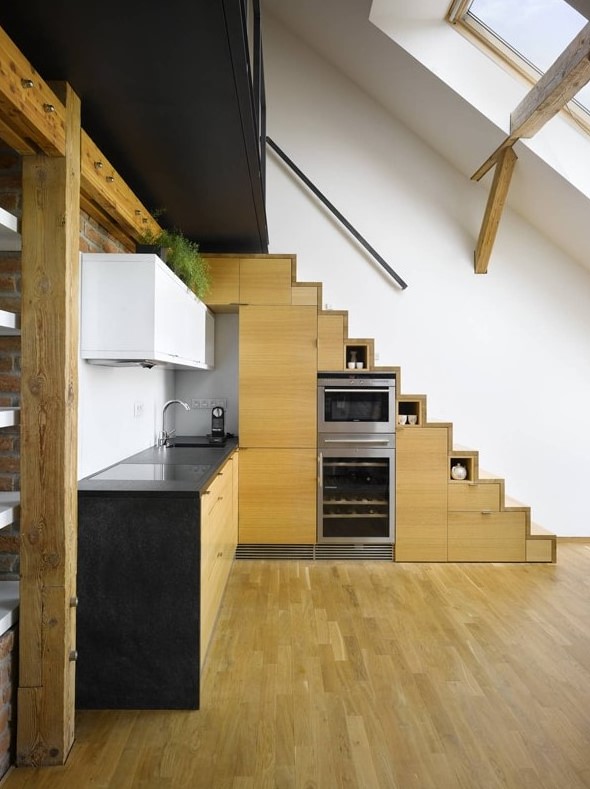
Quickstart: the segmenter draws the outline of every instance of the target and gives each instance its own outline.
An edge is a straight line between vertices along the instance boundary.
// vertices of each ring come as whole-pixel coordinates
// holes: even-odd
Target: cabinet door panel
[[[239,527],[239,542],[243,544],[312,544],[316,542],[316,506],[317,456],[315,450],[297,449],[247,449],[240,452]]]
[[[210,265],[211,279],[211,285],[205,299],[206,304],[214,307],[236,305],[239,303],[239,292],[240,258],[219,258],[213,257],[208,259]]]
[[[239,387],[240,419],[240,447],[316,447],[317,353],[317,309],[311,306],[246,306],[240,308]]]
[[[396,544],[395,553],[396,561],[447,561],[447,444],[448,438],[446,428],[417,427],[410,430],[398,430],[396,436]]]
[[[258,305],[291,305],[292,265],[291,257],[281,258],[240,258],[240,303]]]
[[[448,505],[449,511],[476,511],[487,510],[498,511],[500,508],[500,483],[487,483],[449,482],[448,497]]]
[[[526,528],[526,513],[521,511],[502,511],[485,513],[471,512],[451,512],[448,517],[448,561],[525,562],[526,546],[525,536]]]
[[[339,370],[344,369],[344,348],[345,326],[344,314],[339,313],[333,314],[322,314],[318,315],[318,370]]]

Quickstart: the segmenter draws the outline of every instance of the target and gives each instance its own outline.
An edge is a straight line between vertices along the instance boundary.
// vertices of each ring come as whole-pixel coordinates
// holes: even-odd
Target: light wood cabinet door
[[[220,308],[233,306],[236,310],[240,299],[239,281],[240,277],[240,258],[219,258],[207,258],[210,266],[211,280],[211,286],[204,300],[206,304],[215,310]]]
[[[448,438],[446,428],[416,427],[411,429],[397,431],[396,438],[396,532],[395,555],[396,561],[447,561],[447,493],[448,485],[447,470],[448,462],[447,458]]]
[[[239,430],[241,447],[271,447],[316,448],[317,404],[317,309],[311,306],[242,306],[240,310],[239,369]]]
[[[328,371],[344,369],[344,349],[345,327],[344,315],[339,313],[333,314],[318,314],[318,370]]]
[[[239,544],[312,544],[316,542],[316,507],[317,457],[315,449],[248,449],[240,451],[239,534]]]
[[[200,639],[201,665],[204,664],[208,648],[235,553],[237,535],[234,527],[233,510],[233,460],[229,459],[208,487],[201,495],[201,566]]]
[[[480,512],[450,512],[448,516],[448,561],[489,562],[524,562],[526,558],[526,513],[522,511],[506,511],[497,512],[488,511]]]
[[[245,258],[240,258],[240,303],[256,305],[291,305],[292,268],[292,257],[278,258],[274,257],[258,258]]]
[[[501,486],[499,482],[463,482],[449,481],[448,496],[448,507],[449,511],[480,511],[484,510],[499,511],[501,502]]]

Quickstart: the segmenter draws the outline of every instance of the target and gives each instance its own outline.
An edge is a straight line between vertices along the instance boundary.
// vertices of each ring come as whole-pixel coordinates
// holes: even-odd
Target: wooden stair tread
[[[531,522],[530,531],[530,537],[548,537],[555,538],[556,536],[554,533],[536,523]]]

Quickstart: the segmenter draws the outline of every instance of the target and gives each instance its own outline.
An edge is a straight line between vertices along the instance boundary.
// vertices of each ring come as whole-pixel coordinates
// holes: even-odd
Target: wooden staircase
[[[295,255],[257,255],[245,256],[222,254],[208,256],[212,275],[212,287],[205,302],[215,312],[237,312],[240,305],[276,305],[317,308],[317,371],[346,370],[353,357],[364,369],[394,372],[397,381],[396,486],[396,522],[395,561],[463,562],[554,562],[556,558],[556,537],[531,524],[530,508],[506,498],[504,480],[480,470],[478,451],[455,446],[453,442],[453,424],[428,420],[426,395],[404,393],[400,367],[375,366],[374,339],[348,336],[348,311],[323,309],[322,282],[297,282]],[[464,481],[451,478],[451,468],[459,459],[468,471]],[[298,547],[312,542],[307,538],[290,541]],[[399,416],[407,418],[399,425]]]
[[[318,305],[318,370],[346,370],[352,354],[362,362],[364,369],[395,372],[397,386],[396,443],[396,528],[395,561],[478,562],[556,562],[556,537],[531,521],[530,507],[507,497],[504,479],[479,469],[479,451],[456,446],[453,441],[453,424],[445,422],[432,422],[427,419],[427,395],[403,393],[400,367],[375,366],[374,340],[369,338],[352,338],[348,336],[348,311],[322,310],[322,283],[294,283],[293,291],[309,288],[318,289],[313,301]],[[450,469],[458,460],[468,471],[464,480],[453,480]]]

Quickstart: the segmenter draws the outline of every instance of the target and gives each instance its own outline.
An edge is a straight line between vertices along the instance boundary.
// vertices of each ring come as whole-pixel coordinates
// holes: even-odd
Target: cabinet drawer
[[[500,507],[500,483],[480,483],[450,482],[448,490],[448,507],[449,511],[479,511],[486,510],[499,511]]]
[[[448,561],[475,561],[520,562],[525,561],[526,512],[522,511],[500,511],[487,514],[480,512],[449,512],[448,517]]]

